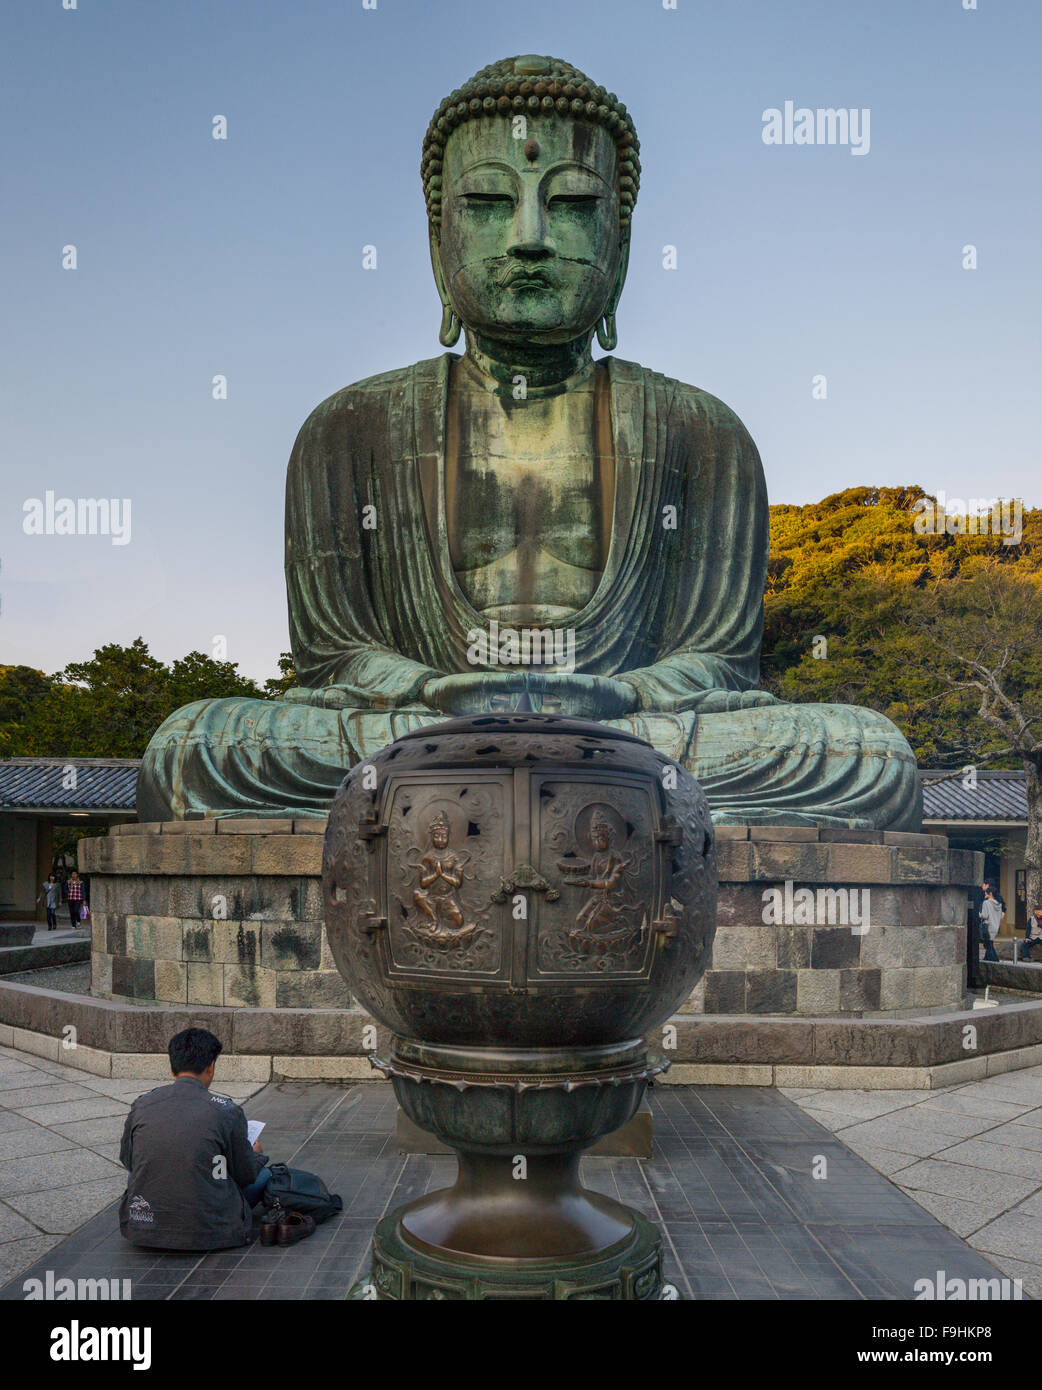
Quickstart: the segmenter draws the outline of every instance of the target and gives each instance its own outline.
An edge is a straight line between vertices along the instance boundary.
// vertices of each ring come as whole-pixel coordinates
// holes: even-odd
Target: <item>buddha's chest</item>
[[[592,391],[534,401],[505,402],[486,393],[465,394],[454,403],[454,425],[447,440],[445,490],[447,530],[452,567],[469,600],[482,611],[525,605],[575,610],[589,601],[604,569],[614,497],[614,466],[598,455]]]

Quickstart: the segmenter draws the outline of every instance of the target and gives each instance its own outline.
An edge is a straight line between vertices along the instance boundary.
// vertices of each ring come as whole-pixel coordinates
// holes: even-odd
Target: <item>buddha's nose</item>
[[[531,260],[545,259],[555,254],[555,246],[548,234],[546,220],[541,199],[535,194],[519,199],[508,255]]]

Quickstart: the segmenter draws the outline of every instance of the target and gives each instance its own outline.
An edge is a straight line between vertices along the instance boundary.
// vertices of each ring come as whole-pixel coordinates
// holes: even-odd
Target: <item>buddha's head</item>
[[[596,328],[603,348],[615,347],[614,316],[626,273],[630,220],[639,181],[639,143],[625,107],[572,66],[552,57],[524,56],[504,60],[487,67],[444,100],[432,120],[425,138],[422,171],[429,217],[432,263],[444,310],[441,339],[447,346],[458,340],[460,323],[481,338],[509,343],[556,344],[590,336]]]

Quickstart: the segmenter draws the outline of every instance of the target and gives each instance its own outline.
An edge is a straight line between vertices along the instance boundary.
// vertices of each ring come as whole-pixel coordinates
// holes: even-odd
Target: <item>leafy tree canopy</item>
[[[915,524],[927,496],[919,486],[899,488],[851,488],[806,506],[771,507],[771,548],[766,592],[762,684],[784,700],[853,703],[880,710],[902,728],[922,764],[954,766],[980,753],[983,732],[974,721],[981,701],[974,690],[953,688],[941,678],[937,650],[923,637],[922,606],[927,600],[945,614],[949,638],[963,631],[971,643],[985,620],[985,597],[968,581],[994,567],[1036,586],[1042,581],[1042,509],[1024,511],[1020,544],[1006,544],[1001,535],[959,533],[953,518],[953,534],[917,534]]]
[[[197,651],[167,665],[152,656],[142,637],[126,647],[111,643],[98,649],[88,661],[70,663],[63,671],[47,676],[26,667],[0,667],[0,756],[140,757],[155,730],[174,710],[196,699],[239,695],[259,698],[274,693],[269,687],[295,683],[291,658],[285,653],[280,660],[281,677],[261,689],[250,679],[240,674],[235,663],[215,660]]]

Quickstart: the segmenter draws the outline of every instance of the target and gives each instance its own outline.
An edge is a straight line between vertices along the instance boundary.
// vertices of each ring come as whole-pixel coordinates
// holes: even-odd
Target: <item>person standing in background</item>
[[[71,924],[73,928],[79,928],[82,924],[81,917],[85,899],[84,894],[84,885],[76,869],[73,869],[66,883],[66,892]]]
[[[982,937],[985,947],[984,961],[998,963],[999,959],[994,947],[994,939],[998,933],[1004,913],[1002,906],[993,891],[991,884],[987,883],[985,887],[985,895],[980,911]]]
[[[51,873],[41,887],[41,892],[36,901],[38,905],[43,899],[45,906],[48,931],[53,930],[57,928],[57,913],[61,898],[61,887],[55,874]]]

